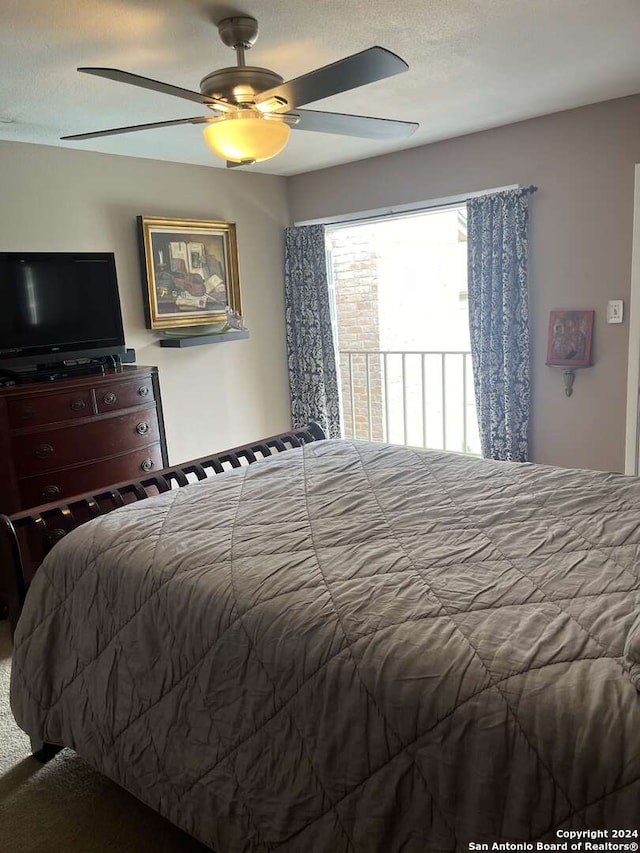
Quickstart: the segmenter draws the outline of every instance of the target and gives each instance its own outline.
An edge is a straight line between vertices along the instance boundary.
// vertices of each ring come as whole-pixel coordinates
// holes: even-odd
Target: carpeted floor
[[[15,853],[141,853],[210,853],[211,851],[177,829],[123,790],[93,770],[70,750],[64,750],[44,767],[31,756],[29,740],[15,724],[9,705],[9,680],[11,647],[7,621],[0,623],[0,850]]]

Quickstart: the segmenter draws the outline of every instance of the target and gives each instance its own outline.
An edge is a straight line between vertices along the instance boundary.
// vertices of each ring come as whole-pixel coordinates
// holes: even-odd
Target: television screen
[[[15,368],[37,364],[46,364],[79,358],[121,354],[125,351],[123,330],[114,255],[110,253],[0,253],[0,367]]]

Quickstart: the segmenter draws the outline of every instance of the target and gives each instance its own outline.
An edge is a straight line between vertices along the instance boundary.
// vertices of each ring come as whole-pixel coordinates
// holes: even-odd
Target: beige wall
[[[422,201],[514,184],[536,184],[540,189],[532,198],[530,240],[530,293],[532,336],[532,457],[536,462],[623,471],[634,176],[634,164],[640,161],[640,95],[549,116],[390,155],[293,177],[288,184],[292,220],[298,222]],[[594,366],[578,373],[571,399],[564,396],[561,369],[545,366],[548,313],[553,308],[595,309]],[[606,325],[605,313],[607,299],[624,298],[626,313],[623,325]]]
[[[640,96],[633,96],[369,160],[286,179],[269,176],[7,142],[0,143],[0,250],[56,250],[115,251],[127,340],[137,350],[139,363],[159,365],[171,460],[178,461],[285,429],[290,425],[284,329],[282,262],[284,224],[423,201],[507,185],[536,183],[540,191],[533,196],[530,248],[533,382],[532,453],[534,461],[613,470],[623,470],[634,164],[640,161]],[[135,218],[138,214],[219,219],[237,222],[243,305],[251,340],[176,350],[160,349],[155,334],[144,328]],[[579,373],[572,398],[564,397],[561,369],[545,367],[547,321],[551,308],[595,308],[594,366]],[[605,324],[606,300],[625,299],[625,322],[618,326]]]
[[[138,363],[159,365],[170,459],[176,463],[290,428],[284,328],[283,261],[283,227],[288,223],[284,178],[267,176],[17,143],[0,143],[0,251],[115,251],[127,345],[137,350]],[[136,215],[213,219],[236,222],[243,310],[251,336],[249,340],[199,346],[182,350],[159,348],[156,334],[145,329],[136,230]]]

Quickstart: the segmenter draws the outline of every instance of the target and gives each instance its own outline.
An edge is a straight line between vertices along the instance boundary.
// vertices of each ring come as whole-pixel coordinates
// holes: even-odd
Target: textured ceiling
[[[77,73],[76,66],[112,66],[197,91],[200,79],[214,69],[235,64],[235,54],[220,42],[214,22],[233,13],[256,16],[261,28],[257,44],[247,55],[247,63],[272,69],[289,79],[378,43],[403,57],[411,67],[407,73],[319,102],[309,107],[420,122],[420,128],[413,137],[400,143],[378,142],[306,132],[293,132],[288,147],[278,157],[250,168],[268,174],[289,175],[368,157],[640,91],[640,0],[297,0],[246,0],[236,7],[197,0],[2,0],[0,35],[0,139],[53,145],[218,167],[225,166],[206,149],[198,125],[168,128],[78,143],[60,143],[60,135],[195,115],[199,108],[190,102]]]

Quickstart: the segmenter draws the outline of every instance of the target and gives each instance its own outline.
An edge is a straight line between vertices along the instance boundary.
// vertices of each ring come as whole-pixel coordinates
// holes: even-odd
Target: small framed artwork
[[[202,220],[180,220],[139,216],[137,220],[139,237],[146,325],[151,329],[162,329],[220,323],[227,318],[227,305],[234,312],[241,314],[241,305],[235,224]]]
[[[586,367],[591,365],[591,354],[594,311],[590,310],[551,310],[548,333],[547,364],[552,365],[576,367]]]

